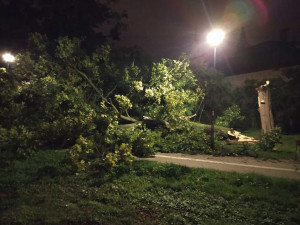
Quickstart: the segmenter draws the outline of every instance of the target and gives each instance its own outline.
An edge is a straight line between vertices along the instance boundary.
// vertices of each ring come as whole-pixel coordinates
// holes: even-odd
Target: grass
[[[69,166],[63,161],[65,152],[44,151],[38,153],[31,158],[23,162],[16,161],[9,166],[0,170],[1,198],[0,205],[1,209],[0,220],[3,224],[103,224],[238,224],[299,224],[300,196],[300,181],[265,177],[252,174],[241,174],[202,169],[193,169],[175,165],[144,161],[135,161],[131,167],[121,166],[114,176],[101,177],[94,173],[83,173],[75,175]]]
[[[282,139],[280,144],[275,145],[275,150],[271,151],[259,151],[254,154],[254,153],[249,152],[245,155],[254,156],[259,158],[268,159],[295,159],[295,150],[296,152],[295,142],[296,140],[300,140],[300,134],[296,134],[292,135],[282,135]],[[236,144],[226,145],[224,150],[223,155],[229,154],[229,155],[233,154],[240,155],[246,154],[242,152],[243,147],[242,143],[238,143]],[[251,137],[252,137],[258,140],[262,137],[262,133],[260,129],[250,129],[246,131],[241,134]],[[194,126],[197,127],[204,129],[210,129],[210,125],[203,124],[197,123],[193,123]],[[230,128],[216,126],[216,130],[220,130],[222,132],[226,134],[229,129]]]
[[[296,134],[294,135],[282,135],[282,143],[276,145],[275,150],[271,151],[260,151],[256,152],[250,151],[245,152],[244,148],[242,143],[237,143],[225,145],[222,151],[217,153],[217,155],[244,155],[256,157],[264,159],[295,159],[295,141],[300,139],[300,134]],[[250,129],[242,133],[242,134],[247,136],[252,137],[258,140],[262,137],[262,133],[260,129]],[[210,131],[212,125],[198,123],[196,122],[191,122],[194,127],[200,129],[204,129]],[[215,131],[223,134],[223,136],[226,136],[229,129],[225,127],[215,126]],[[136,126],[136,122],[131,124],[121,125],[120,127],[126,128],[130,128]]]
[[[261,138],[262,134],[261,129],[250,129],[246,130],[244,133],[243,131],[243,135],[244,135],[255,138],[255,139],[259,140]]]
[[[282,135],[281,143],[276,145],[275,150],[271,151],[262,151],[258,153],[258,157],[263,158],[283,159],[294,159],[295,157],[296,148],[295,144],[296,140],[300,140],[300,134],[295,134],[291,135]],[[261,130],[259,129],[252,129],[245,132],[244,133],[245,135],[259,139],[261,136]]]

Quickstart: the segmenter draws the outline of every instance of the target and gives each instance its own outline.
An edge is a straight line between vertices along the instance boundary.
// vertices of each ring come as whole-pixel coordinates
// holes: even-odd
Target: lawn
[[[300,140],[300,134],[295,134],[291,135],[282,135],[281,143],[276,145],[275,150],[271,151],[265,151],[258,152],[258,157],[263,158],[283,159],[294,159],[295,157],[296,148],[295,144],[296,140]],[[248,130],[242,134],[259,139],[261,136],[261,130],[257,129],[251,129],[253,130]]]
[[[64,152],[47,151],[38,153],[24,162],[14,162],[9,167],[1,168],[0,172],[1,196],[1,211],[0,220],[2,224],[93,224],[211,224],[299,224],[300,198],[300,181],[274,178],[251,174],[241,174],[202,169],[195,169],[169,164],[161,164],[153,162],[135,161],[131,167],[122,166],[116,172],[114,176],[101,176],[96,173],[82,173],[76,175],[64,161]]]
[[[274,150],[272,151],[259,151],[254,153],[256,154],[251,154],[251,152],[249,152],[245,155],[252,156],[264,159],[295,159],[296,146],[295,145],[296,140],[300,140],[300,134],[294,134],[292,135],[282,135],[281,143],[276,145]],[[224,146],[223,153],[221,154],[225,155],[229,154],[230,155],[244,155],[243,150],[243,144],[241,143],[237,143],[233,144],[229,144]],[[242,133],[242,134],[250,137],[252,137],[258,140],[262,137],[262,134],[261,129],[250,129]],[[210,129],[210,125],[197,123],[192,123],[195,127],[203,129]],[[229,128],[217,126],[215,128],[220,131],[226,134],[229,129]]]

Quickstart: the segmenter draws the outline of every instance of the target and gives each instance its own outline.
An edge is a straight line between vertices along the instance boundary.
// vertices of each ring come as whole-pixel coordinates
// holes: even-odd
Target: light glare
[[[15,57],[9,53],[6,53],[2,55],[3,60],[8,63],[13,62],[15,61]]]
[[[207,39],[208,44],[214,47],[219,46],[217,45],[221,44],[225,37],[225,35],[224,31],[223,31],[219,29],[214,29],[214,30],[209,33],[208,32]]]

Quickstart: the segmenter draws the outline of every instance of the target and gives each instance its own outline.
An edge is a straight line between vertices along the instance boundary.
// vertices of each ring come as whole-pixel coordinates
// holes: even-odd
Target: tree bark
[[[271,107],[271,96],[269,88],[269,81],[267,81],[265,85],[262,85],[256,89],[258,93],[258,106],[259,106],[258,110],[260,114],[261,121],[261,125],[263,132],[263,134],[269,133],[274,127],[274,121],[272,112]]]

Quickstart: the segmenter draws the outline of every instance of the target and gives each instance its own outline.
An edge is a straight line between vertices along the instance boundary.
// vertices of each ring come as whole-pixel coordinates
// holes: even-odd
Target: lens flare
[[[264,0],[251,0],[252,4],[254,7],[259,13],[264,23],[268,22],[269,18],[269,13],[267,8],[264,2],[262,1]]]
[[[255,21],[259,20],[259,24],[263,24],[269,21],[269,13],[267,8],[263,0],[232,0],[227,6],[225,9],[223,19],[223,27],[224,27],[228,30],[234,30],[243,27],[249,23]]]
[[[230,4],[226,7],[223,19],[224,23],[224,26],[229,30],[233,30],[237,28],[241,27],[248,23],[251,19],[253,14],[253,7],[247,3],[247,1],[238,0],[234,0],[229,3]]]

